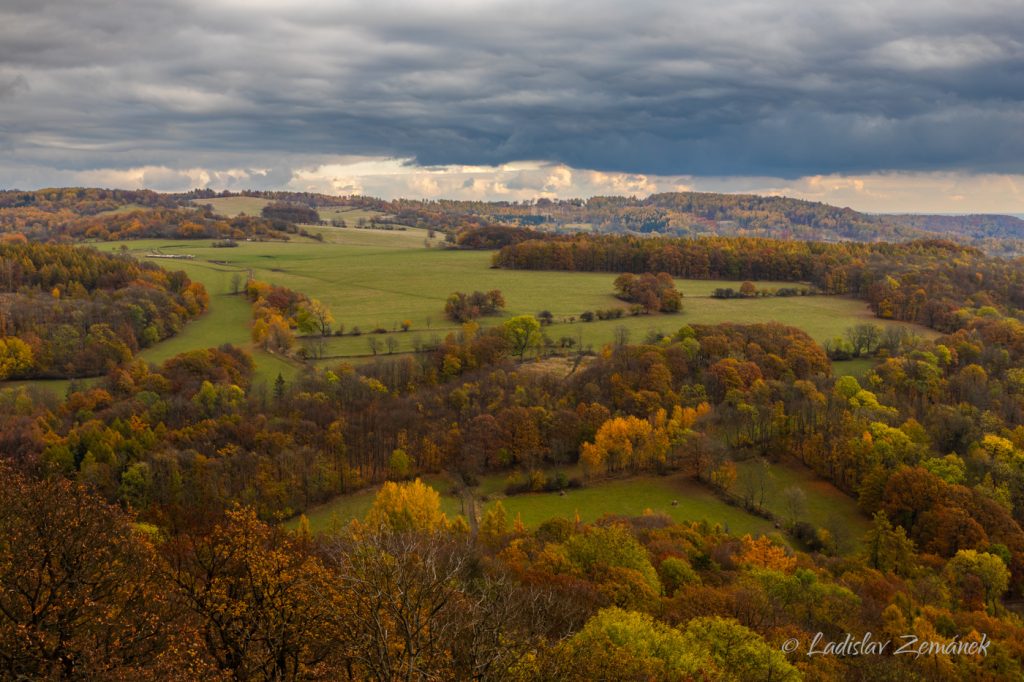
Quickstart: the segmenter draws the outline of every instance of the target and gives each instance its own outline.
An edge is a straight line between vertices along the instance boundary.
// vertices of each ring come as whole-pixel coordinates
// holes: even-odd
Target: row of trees
[[[241,216],[226,218],[215,214],[208,208],[185,207],[167,208],[163,207],[139,208],[128,206],[126,210],[95,214],[82,215],[71,209],[45,210],[30,206],[0,210],[0,231],[24,234],[35,241],[120,240],[151,238],[174,239],[259,239],[288,240],[292,234],[312,235],[288,222],[257,217]]]
[[[277,201],[265,205],[261,210],[262,218],[298,224],[320,224],[321,220],[319,214],[316,209],[299,203]]]
[[[758,287],[753,282],[747,281],[741,284],[738,290],[730,287],[715,288],[711,294],[712,298],[726,299],[764,297],[774,296],[779,297],[805,296],[814,294],[814,290],[804,287],[782,287],[774,288]]]

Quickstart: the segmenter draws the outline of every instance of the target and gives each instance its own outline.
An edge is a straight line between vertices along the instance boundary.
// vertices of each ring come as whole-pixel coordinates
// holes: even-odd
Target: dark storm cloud
[[[335,153],[413,157],[419,164],[496,164],[519,159],[557,161],[579,168],[657,174],[795,176],[880,170],[951,170],[1020,173],[1024,163],[1024,6],[1017,0],[1002,2],[921,2],[807,3],[802,1],[618,2],[316,3],[159,1],[155,2],[8,0],[0,10],[0,142],[7,144],[0,185],[53,172],[154,165],[172,168],[246,168],[270,184],[309,160]]]

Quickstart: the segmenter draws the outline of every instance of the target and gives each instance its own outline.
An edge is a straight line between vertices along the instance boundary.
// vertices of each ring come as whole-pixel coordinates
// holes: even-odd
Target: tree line
[[[639,273],[665,272],[674,277],[693,279],[764,280],[807,282],[826,294],[851,294],[866,300],[879,318],[915,322],[947,333],[966,326],[971,318],[989,308],[996,315],[1011,314],[1024,307],[1024,270],[1018,261],[989,257],[976,249],[938,240],[873,244],[804,242],[749,238],[724,238],[674,239],[619,236],[552,236],[505,246],[493,258],[494,265],[502,268]]]

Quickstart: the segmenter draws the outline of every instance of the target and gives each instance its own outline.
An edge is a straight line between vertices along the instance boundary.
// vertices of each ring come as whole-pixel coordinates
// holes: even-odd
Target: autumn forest
[[[53,189],[0,195],[0,679],[114,680],[1007,680],[1024,678],[1024,277],[1012,221],[978,220],[966,238],[944,220],[866,214],[797,200],[689,193],[516,203],[393,200],[283,192],[161,194],[147,191]],[[362,329],[346,320],[399,286],[416,262],[480,254],[439,300],[414,290],[409,310],[372,312],[382,321]],[[333,271],[381,257],[378,277],[357,283],[365,299],[333,301],[331,287],[299,288],[326,253],[339,253]],[[582,494],[624,484],[635,501],[658,480],[675,486],[669,504],[650,503],[629,514],[584,506]],[[882,656],[807,656],[817,634],[826,642],[865,634],[896,643]],[[841,333],[823,340],[797,311],[811,304],[855,309]],[[562,310],[558,291],[524,301],[525,280],[551,276],[589,304]],[[704,320],[701,306],[762,306],[768,320]],[[360,513],[321,513],[364,498]],[[904,637],[928,650],[897,656]],[[392,252],[409,258],[405,270],[384,265]],[[329,344],[348,344],[359,351],[332,357]],[[188,334],[214,319],[217,333]],[[279,249],[281,261],[254,249]],[[230,342],[220,326],[238,325]]]

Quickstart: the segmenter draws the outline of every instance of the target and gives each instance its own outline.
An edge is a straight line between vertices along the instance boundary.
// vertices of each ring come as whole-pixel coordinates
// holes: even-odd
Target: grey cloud
[[[843,3],[725,1],[721,2],[637,1],[406,3],[311,2],[299,3],[177,0],[131,3],[108,0],[9,0],[0,11],[0,73],[17,73],[34,86],[2,101],[0,135],[9,145],[0,181],[28,183],[43,167],[63,171],[144,166],[273,169],[251,181],[271,184],[318,155],[357,154],[414,158],[420,165],[491,164],[527,159],[566,163],[572,167],[636,173],[794,177],[810,174],[883,170],[957,170],[973,172],[1020,172],[1024,151],[1024,7],[1018,0],[958,4],[932,1]]]
[[[30,86],[24,76],[20,74],[6,81],[0,80],[0,100],[13,97],[22,92],[27,92]]]

